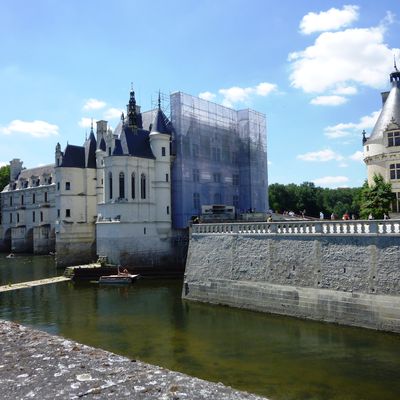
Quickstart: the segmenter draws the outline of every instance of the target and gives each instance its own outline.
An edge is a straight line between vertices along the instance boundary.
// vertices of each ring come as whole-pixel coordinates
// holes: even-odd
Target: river
[[[335,400],[400,399],[400,335],[302,320],[224,307],[182,301],[180,297],[182,281],[178,280],[149,280],[143,279],[130,286],[100,286],[94,283],[79,283],[67,282],[8,292],[0,293],[0,318],[14,321],[93,346],[212,381],[222,382],[235,388],[263,395],[272,400],[312,399]],[[52,256],[17,256],[13,259],[6,259],[4,254],[0,254],[0,285],[60,275],[63,271],[56,271]]]

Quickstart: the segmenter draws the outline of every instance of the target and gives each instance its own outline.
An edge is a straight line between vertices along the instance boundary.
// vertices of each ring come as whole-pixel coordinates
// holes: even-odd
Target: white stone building
[[[364,130],[363,134],[364,160],[367,166],[368,184],[372,184],[374,174],[379,174],[383,176],[386,181],[392,183],[392,189],[396,196],[396,200],[393,202],[392,209],[394,213],[400,213],[400,74],[395,63],[394,70],[390,75],[391,88],[389,92],[385,92],[381,93],[383,106],[380,114],[371,135],[367,138]]]
[[[22,168],[23,162],[18,159],[13,159],[10,163],[10,183],[4,189],[1,194],[2,204],[2,223],[3,239],[5,243],[5,248],[10,249],[14,252],[27,252],[37,254],[47,254],[55,250],[55,176],[54,165],[50,165],[29,169]]]
[[[132,90],[127,108],[127,118],[123,117],[113,134],[107,129],[105,120],[98,122],[98,136],[100,143],[97,153],[98,179],[104,184],[99,186],[98,218],[96,226],[97,254],[107,256],[110,261],[130,265],[157,263],[160,258],[173,258],[171,222],[171,168],[172,158],[170,153],[171,131],[169,122],[159,106],[150,130],[143,129],[141,116],[135,101],[134,93]],[[107,131],[106,137],[99,137]]]

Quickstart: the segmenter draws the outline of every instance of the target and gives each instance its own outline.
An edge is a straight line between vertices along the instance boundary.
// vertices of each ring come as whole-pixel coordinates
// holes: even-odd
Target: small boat
[[[118,267],[118,271],[117,274],[100,276],[99,281],[97,281],[101,284],[130,284],[139,277],[139,274],[130,274],[128,270],[125,269],[121,272]]]
[[[13,253],[11,253],[7,255],[6,258],[15,258],[15,254]]]

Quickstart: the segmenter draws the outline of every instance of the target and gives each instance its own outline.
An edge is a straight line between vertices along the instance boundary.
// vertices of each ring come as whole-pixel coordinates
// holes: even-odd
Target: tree
[[[373,183],[370,187],[367,181],[364,183],[361,194],[361,201],[360,214],[361,218],[367,219],[371,215],[377,219],[383,219],[385,214],[389,214],[391,202],[394,198],[394,194],[390,183],[385,182],[383,176],[379,174],[374,174],[373,179]]]
[[[9,182],[10,176],[10,167],[9,165],[5,165],[7,166],[0,167],[0,193],[4,188]]]

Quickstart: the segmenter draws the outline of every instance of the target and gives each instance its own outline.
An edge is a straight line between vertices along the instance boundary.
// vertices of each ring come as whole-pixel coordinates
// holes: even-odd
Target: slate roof
[[[23,169],[20,173],[17,179],[24,179],[28,180],[32,176],[37,176],[39,177],[45,174],[52,175],[54,175],[55,170],[54,169],[54,164],[48,164],[50,165],[46,165],[38,167],[26,169]]]
[[[119,139],[115,139],[115,146],[112,155],[124,155],[123,152],[121,144],[121,140]]]
[[[171,123],[161,109],[159,108],[156,113],[154,120],[152,124],[151,130],[152,134],[154,132],[171,135],[172,133],[172,128]]]
[[[99,148],[100,150],[105,151],[106,151],[106,143],[103,136],[100,141]]]
[[[128,155],[141,158],[146,158],[155,159],[155,156],[154,156],[150,146],[149,131],[142,129],[136,129],[132,127],[120,123],[116,128],[114,133],[119,134],[119,138],[122,150],[122,154],[117,155]]]
[[[399,81],[392,81],[392,87],[386,100],[384,104],[381,112],[376,123],[372,132],[368,140],[381,139],[385,130],[387,126],[391,123],[392,119],[398,124],[400,124],[400,92]]]
[[[71,145],[68,144],[66,148],[65,149],[64,154],[62,160],[61,167],[62,167],[85,168],[85,148],[81,146]]]
[[[94,134],[94,133],[92,128],[89,137],[86,141],[84,146],[85,148],[85,164],[87,168],[96,168],[96,151],[97,143]]]
[[[96,168],[96,153],[95,155],[97,144],[93,131],[92,129],[89,138],[85,141],[84,146],[68,145],[65,149],[60,167],[81,168]]]

